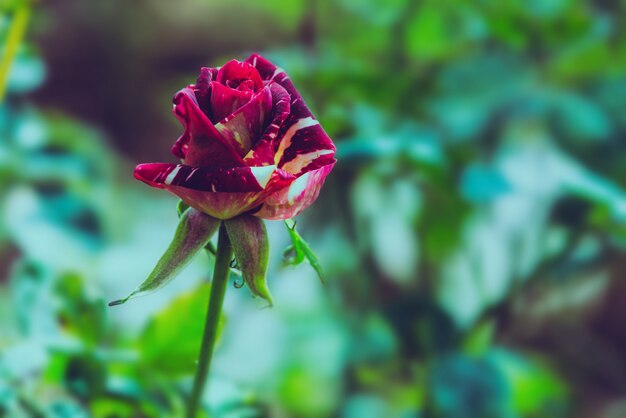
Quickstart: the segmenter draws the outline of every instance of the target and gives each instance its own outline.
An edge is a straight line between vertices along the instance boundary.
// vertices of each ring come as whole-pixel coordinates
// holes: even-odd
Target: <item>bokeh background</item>
[[[222,332],[204,405],[211,417],[472,418],[622,418],[626,416],[626,93],[626,2],[618,0],[319,0],[51,1],[1,0],[0,5],[0,81],[11,63],[0,115],[0,417],[181,417],[198,350],[212,260],[202,255],[164,290],[111,309],[105,303],[125,295],[145,278],[171,239],[177,220],[175,198],[134,181],[131,169],[139,162],[174,161],[168,150],[182,129],[171,113],[171,96],[195,79],[200,66],[215,66],[257,51],[284,67],[338,147],[338,163],[315,205],[296,219],[300,231],[320,257],[327,283],[322,286],[310,265],[285,266],[280,257],[290,238],[282,222],[268,222],[272,247],[269,283],[277,306],[267,309],[245,289],[228,288]]]

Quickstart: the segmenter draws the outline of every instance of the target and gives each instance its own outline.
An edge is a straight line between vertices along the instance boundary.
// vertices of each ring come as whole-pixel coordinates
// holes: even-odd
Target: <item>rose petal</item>
[[[330,164],[304,174],[293,181],[290,185],[275,192],[267,197],[263,205],[254,215],[262,218],[271,220],[288,219],[296,216],[303,210],[314,202],[318,196],[325,179],[334,166],[334,162]]]
[[[274,164],[274,160],[275,150],[274,143],[280,128],[289,114],[290,110],[290,98],[287,92],[283,87],[276,83],[270,83],[268,86],[271,92],[272,100],[273,118],[271,122],[266,128],[260,140],[253,146],[244,159],[247,165],[254,166],[269,165]]]
[[[262,191],[270,185],[281,187],[291,182],[295,177],[273,166],[253,167],[233,167],[229,168],[219,167],[194,167],[181,164],[159,163],[139,164],[135,170],[135,177],[154,187],[164,188],[168,186],[180,186],[201,191],[224,192],[253,192]]]
[[[255,68],[263,81],[273,80],[277,75],[282,74],[287,75],[283,70],[272,63],[258,54],[251,54],[244,62],[249,64]],[[288,90],[289,93],[293,93],[292,92]]]
[[[274,159],[277,165],[286,171],[296,175],[306,172],[305,168],[311,163],[318,158],[323,157],[327,159],[334,156],[335,152],[335,148],[330,139],[320,126],[319,122],[311,116],[295,120],[293,120],[293,110],[288,120],[285,124],[279,135],[279,143]]]
[[[194,88],[196,98],[200,108],[210,119],[212,118],[211,109],[211,90],[210,83],[216,78],[218,70],[215,68],[202,67],[200,75],[197,79]]]
[[[278,146],[274,161],[278,166],[293,174],[298,175],[304,173],[313,161],[320,157],[334,154],[336,150],[332,141],[317,122],[287,75],[284,71],[259,55],[253,54],[246,61],[256,68],[264,81],[277,83],[284,87],[291,99],[291,107],[289,116],[282,126],[277,139]]]
[[[259,73],[255,67],[246,62],[240,62],[236,60],[231,60],[219,69],[216,76],[216,81],[228,87],[237,88],[242,81],[251,80],[254,84],[254,91],[260,90],[264,85]]]
[[[242,91],[225,86],[218,82],[210,82],[211,92],[211,98],[210,102],[211,120],[214,124],[222,120],[250,101],[254,97],[254,92],[250,90],[246,90]]]
[[[234,148],[222,136],[199,107],[193,87],[187,87],[176,94],[174,98],[174,113],[185,128],[183,135],[178,139],[172,148],[172,153],[179,158],[183,159],[186,164],[197,166],[203,165],[220,167],[231,166],[244,166],[243,160]]]
[[[272,116],[272,94],[269,87],[265,87],[249,101],[232,114],[215,125],[216,129],[221,133],[223,137],[233,145],[238,151],[240,156],[245,156],[255,143],[261,136],[267,120]]]
[[[203,212],[220,219],[226,219],[248,211],[260,205],[268,195],[288,185],[295,180],[293,176],[273,166],[255,167],[218,168],[214,167],[194,167],[164,163],[139,164],[135,170],[135,177],[153,187],[162,188],[167,190],[181,198],[187,204]]]

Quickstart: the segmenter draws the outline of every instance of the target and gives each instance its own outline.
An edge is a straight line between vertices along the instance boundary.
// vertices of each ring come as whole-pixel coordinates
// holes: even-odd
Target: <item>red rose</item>
[[[325,178],[335,164],[335,146],[314,117],[284,71],[256,53],[243,62],[232,60],[220,68],[203,68],[195,84],[183,89],[174,96],[174,113],[185,127],[184,133],[172,147],[172,153],[182,160],[182,164],[157,163],[139,164],[135,170],[135,177],[151,186],[165,189],[178,196],[190,206],[219,219],[229,219],[245,212],[267,219],[288,219],[298,214],[316,199]]]

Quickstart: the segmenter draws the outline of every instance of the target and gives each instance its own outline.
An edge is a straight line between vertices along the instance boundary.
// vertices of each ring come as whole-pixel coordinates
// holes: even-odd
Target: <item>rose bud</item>
[[[325,179],[335,164],[335,146],[314,117],[284,71],[255,53],[243,62],[232,60],[220,68],[203,68],[195,84],[182,89],[174,97],[174,113],[184,126],[184,132],[172,147],[172,152],[183,164],[159,163],[139,164],[134,171],[135,177],[151,186],[165,189],[181,198],[187,208],[181,211],[181,221],[170,246],[147,279],[127,297],[110,304],[116,305],[145,292],[155,290],[171,280],[191,259],[196,252],[206,246],[223,219],[229,247],[231,246],[244,279],[252,293],[272,303],[265,279],[269,254],[269,243],[263,219],[288,219],[297,215],[316,199]]]
[[[220,68],[203,68],[195,84],[183,89],[174,96],[174,113],[184,126],[184,132],[172,148],[172,153],[182,160],[182,164],[159,163],[139,164],[135,170],[135,177],[153,187],[163,188],[180,197],[186,204],[215,218],[228,219],[246,212],[265,219],[287,219],[296,216],[316,199],[324,180],[334,165],[335,146],[311,113],[285,72],[256,53],[243,62],[232,60]]]

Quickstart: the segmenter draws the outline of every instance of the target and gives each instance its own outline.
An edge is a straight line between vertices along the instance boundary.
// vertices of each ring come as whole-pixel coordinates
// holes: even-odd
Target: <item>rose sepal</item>
[[[269,241],[266,228],[263,220],[257,217],[245,214],[224,221],[226,228],[235,256],[238,265],[244,280],[253,294],[267,300],[271,307],[273,303],[271,295],[266,283],[266,275],[269,258]]]
[[[126,297],[109,303],[109,306],[119,305],[144,293],[159,289],[171,281],[192,259],[197,252],[206,246],[219,227],[221,221],[195,209],[190,207],[181,214],[179,223],[172,241],[146,280]]]

